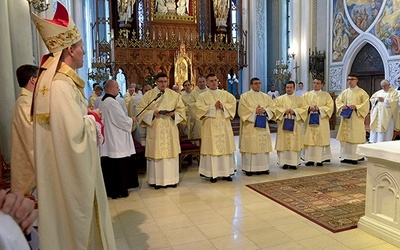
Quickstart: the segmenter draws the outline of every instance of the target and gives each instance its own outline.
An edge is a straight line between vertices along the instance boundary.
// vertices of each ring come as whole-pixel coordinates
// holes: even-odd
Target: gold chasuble
[[[179,94],[167,88],[163,94],[144,111],[138,118],[140,126],[147,128],[146,145],[146,150],[145,157],[158,160],[159,159],[174,158],[178,156],[181,151],[179,140],[179,133],[177,125],[178,123],[186,121],[185,107]],[[137,107],[137,113],[141,112],[151,101],[155,99],[160,92],[158,87],[147,92],[140,101]],[[154,110],[158,110],[175,111],[175,115],[174,119],[168,116],[162,115],[158,117],[154,117],[153,114]]]
[[[348,88],[343,91],[336,99],[336,109],[337,107],[336,115],[339,117],[343,107],[344,106],[356,105],[356,110],[353,110],[350,118],[348,119],[341,117],[341,121],[336,139],[342,142],[347,142],[353,144],[361,144],[366,142],[366,133],[364,123],[365,118],[369,111],[369,97],[367,93],[362,89],[357,86],[354,88]]]
[[[321,90],[319,91],[311,90],[313,91],[306,92],[303,97],[308,107],[312,106],[317,105],[319,109],[319,125],[309,125],[310,113],[308,115],[304,125],[305,133],[304,141],[304,145],[309,146],[330,146],[330,133],[329,120],[332,115],[334,107],[334,103],[329,93]]]
[[[278,152],[281,151],[299,151],[303,149],[303,143],[302,126],[307,117],[307,112],[308,108],[307,104],[302,97],[294,94],[290,95],[286,94],[275,98],[275,104],[276,110],[275,115],[278,126],[278,132],[276,138],[276,143],[275,148]],[[294,128],[294,132],[283,131],[283,122],[285,118],[290,116],[285,115],[285,111],[288,109],[293,109],[296,114],[291,116],[295,121]]]
[[[218,90],[209,90],[199,95],[196,103],[197,111],[196,115],[197,119],[201,120],[202,125],[201,128],[201,155],[207,155],[216,156],[232,154],[236,150],[234,140],[232,127],[230,121],[234,118],[236,110],[236,100],[233,95],[226,91],[217,89]],[[223,105],[225,110],[217,109],[215,107],[215,103],[219,100]]]
[[[240,101],[238,109],[238,114],[240,118],[240,143],[239,141],[240,152],[245,153],[258,154],[263,153],[267,153],[272,151],[272,145],[270,136],[270,132],[268,123],[267,121],[266,128],[259,128],[255,127],[255,122],[256,116],[255,111],[258,106],[263,107],[266,111],[269,119],[273,118],[275,110],[275,104],[273,100],[266,94],[261,92],[256,92],[251,90],[241,95]]]

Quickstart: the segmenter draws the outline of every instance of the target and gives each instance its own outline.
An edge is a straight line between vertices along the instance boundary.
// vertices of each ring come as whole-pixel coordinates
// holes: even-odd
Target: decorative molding
[[[257,38],[257,42],[259,49],[262,49],[263,42],[265,41],[265,14],[264,16],[265,1],[263,0],[257,0],[256,5],[256,22]]]
[[[343,69],[342,67],[339,67],[335,68],[331,68],[329,74],[329,91],[340,91],[342,90],[342,86],[341,82]]]
[[[388,63],[389,73],[389,79],[388,79],[391,84],[392,87],[397,89],[400,85],[397,82],[397,80],[400,76],[400,62],[396,61],[397,62],[390,62]]]

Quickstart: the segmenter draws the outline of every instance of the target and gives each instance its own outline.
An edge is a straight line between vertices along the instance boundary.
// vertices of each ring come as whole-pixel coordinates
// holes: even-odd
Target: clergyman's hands
[[[14,219],[21,228],[21,229],[25,234],[29,234],[31,232],[33,224],[37,217],[37,210],[34,209],[35,203],[30,198],[25,198],[23,194],[19,193],[6,193],[5,190],[0,190],[0,209],[3,213],[8,214]]]

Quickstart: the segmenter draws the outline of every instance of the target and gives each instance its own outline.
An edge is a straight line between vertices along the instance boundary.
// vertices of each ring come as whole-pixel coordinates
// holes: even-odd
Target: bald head
[[[104,85],[104,89],[106,93],[111,95],[113,96],[117,96],[119,92],[119,88],[118,83],[114,80],[107,80],[105,84]]]

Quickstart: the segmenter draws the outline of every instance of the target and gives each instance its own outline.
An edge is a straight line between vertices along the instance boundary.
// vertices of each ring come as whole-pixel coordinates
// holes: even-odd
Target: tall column
[[[291,33],[290,46],[292,51],[296,54],[295,59],[299,68],[297,69],[298,77],[298,81],[302,81],[306,89],[308,90],[310,85],[308,69],[308,50],[311,46],[311,20],[312,0],[306,0],[302,1],[291,1],[292,5],[291,8],[292,12],[291,21],[291,27],[292,25]],[[292,74],[295,74],[295,70],[292,68],[296,65],[292,59],[292,62],[290,66]],[[295,76],[292,76],[292,79],[295,79]]]
[[[254,1],[249,1],[249,31],[248,36],[249,42],[248,47],[249,61],[249,79],[247,79],[247,82],[242,82],[246,87],[245,91],[249,90],[249,82],[252,77],[257,77],[261,80],[262,84],[262,91],[267,91],[267,76],[268,72],[266,69],[267,62],[266,58],[267,50],[266,13],[267,3],[263,0],[256,0]]]
[[[29,7],[29,3],[25,0],[8,0],[8,4],[9,24],[11,45],[12,61],[13,73],[20,66],[24,64],[32,64],[33,62],[32,38],[31,25]],[[17,82],[16,76],[17,75],[13,74],[14,82],[14,86],[15,92],[18,96],[19,90],[19,86]]]
[[[243,31],[247,31],[247,37],[248,41],[247,46],[248,51],[247,52],[247,61],[250,66],[251,62],[249,61],[253,58],[252,57],[250,50],[251,44],[250,40],[249,27],[250,26],[249,21],[250,23],[249,16],[249,11],[251,14],[250,5],[253,1],[254,0],[243,0],[241,1],[242,7],[242,14],[241,12],[242,18],[242,27]],[[241,91],[239,92],[243,93],[246,92],[249,88],[249,82],[251,73],[250,72],[250,68],[249,66],[241,70],[239,82],[241,87]]]
[[[8,2],[11,2],[11,0],[7,1],[0,1],[0,44],[3,46],[0,50],[0,73],[2,80],[2,85],[0,93],[0,146],[6,162],[10,162],[10,144],[11,124],[12,110],[15,99],[14,79],[13,75],[14,72],[12,64],[13,64],[11,40],[10,37],[10,25],[8,9]]]
[[[309,90],[311,82],[309,81],[308,60],[308,52],[311,47],[312,43],[312,31],[311,27],[312,21],[312,0],[308,0],[300,2],[302,3],[301,10],[301,28],[302,26],[301,35],[300,58],[300,63],[301,67],[299,69],[300,71],[299,76],[304,82],[305,87]]]

